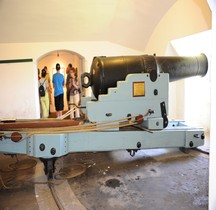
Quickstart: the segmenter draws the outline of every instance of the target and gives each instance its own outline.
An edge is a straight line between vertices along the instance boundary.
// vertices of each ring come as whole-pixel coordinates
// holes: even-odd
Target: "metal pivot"
[[[127,150],[132,158],[133,157],[134,157],[136,153],[138,150],[136,149],[127,149]]]
[[[43,162],[44,166],[44,171],[47,176],[48,179],[53,179],[53,175],[55,171],[55,160],[56,162],[57,158],[51,158],[47,159],[41,158],[40,160]]]

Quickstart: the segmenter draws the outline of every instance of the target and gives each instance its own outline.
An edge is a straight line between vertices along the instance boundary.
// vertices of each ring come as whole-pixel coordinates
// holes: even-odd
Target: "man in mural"
[[[61,68],[59,63],[57,63],[56,66],[56,72],[53,76],[52,80],[54,89],[54,96],[56,112],[56,116],[59,117],[62,115],[62,112],[64,108],[64,92],[63,88],[64,84],[64,77],[60,72],[60,70]]]

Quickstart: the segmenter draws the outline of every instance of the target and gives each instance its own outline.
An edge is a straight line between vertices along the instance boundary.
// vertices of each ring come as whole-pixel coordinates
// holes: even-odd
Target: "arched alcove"
[[[50,97],[51,102],[50,105],[50,112],[55,112],[54,99],[54,93],[52,81],[52,77],[56,72],[56,63],[59,63],[61,67],[61,72],[64,76],[66,83],[66,77],[67,77],[66,73],[66,69],[69,63],[71,63],[74,67],[78,69],[78,76],[80,79],[80,75],[85,71],[85,58],[81,55],[75,52],[67,50],[63,50],[59,49],[59,50],[52,51],[45,54],[39,57],[37,61],[37,66],[40,71],[46,66],[47,66],[48,72],[50,76],[50,81],[52,89],[52,93]],[[66,97],[66,89],[64,86],[64,110],[68,110],[68,107]]]

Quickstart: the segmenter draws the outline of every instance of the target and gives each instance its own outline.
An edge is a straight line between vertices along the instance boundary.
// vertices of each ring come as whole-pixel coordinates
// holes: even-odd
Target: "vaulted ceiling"
[[[34,1],[26,0],[0,0],[0,28],[1,32],[0,39],[0,43],[44,42],[77,41],[107,41],[122,45],[131,48],[140,50],[144,49],[153,31],[161,19],[177,0],[60,0],[38,0]]]

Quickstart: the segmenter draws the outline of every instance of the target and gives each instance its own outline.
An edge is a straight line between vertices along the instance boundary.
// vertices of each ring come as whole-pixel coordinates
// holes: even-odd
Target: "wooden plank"
[[[83,124],[83,121],[79,120],[69,120],[71,119],[66,120],[52,119],[53,120],[47,119],[49,120],[28,120],[24,121],[24,120],[12,122],[4,122],[0,123],[0,130],[10,130],[17,129],[34,128],[44,128],[61,127],[75,126],[78,125]]]

